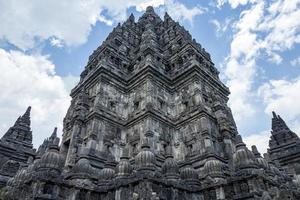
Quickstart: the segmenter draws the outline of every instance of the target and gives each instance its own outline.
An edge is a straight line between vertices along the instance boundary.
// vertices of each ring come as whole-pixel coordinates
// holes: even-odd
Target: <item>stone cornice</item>
[[[98,66],[98,67],[88,78],[84,80],[80,83],[72,90],[71,95],[73,98],[79,92],[82,87],[88,87],[96,81],[103,75],[109,76],[109,80],[114,81],[120,90],[126,92],[130,91],[135,85],[139,85],[139,83],[145,81],[145,77],[152,77],[156,80],[162,82],[167,88],[170,92],[170,93],[174,93],[174,90],[184,82],[189,80],[191,76],[196,76],[200,78],[206,82],[212,85],[216,88],[220,89],[222,95],[227,98],[229,91],[227,87],[222,83],[214,78],[208,73],[207,73],[200,67],[200,63],[196,61],[194,63],[183,71],[175,76],[171,78],[160,72],[152,65],[154,64],[149,63],[144,67],[140,70],[135,73],[129,78],[125,77],[121,77],[112,71],[102,66]],[[124,87],[121,86],[124,85]]]

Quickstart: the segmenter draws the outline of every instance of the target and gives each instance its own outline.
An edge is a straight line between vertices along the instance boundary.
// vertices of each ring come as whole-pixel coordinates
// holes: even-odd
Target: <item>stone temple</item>
[[[219,73],[207,52],[185,29],[166,14],[163,20],[155,13],[152,7],[148,7],[145,13],[136,22],[133,14],[123,23],[114,28],[102,45],[93,52],[77,86],[71,92],[72,101],[64,120],[62,140],[57,137],[57,128],[36,151],[32,146],[32,134],[30,128],[30,107],[3,136],[0,142],[0,199],[7,200],[123,200],[278,200],[300,200],[299,182],[300,166],[300,141],[297,135],[291,131],[280,117],[274,113],[269,152],[262,157],[255,146],[248,150],[238,132],[230,109],[227,105],[229,90],[218,78]]]

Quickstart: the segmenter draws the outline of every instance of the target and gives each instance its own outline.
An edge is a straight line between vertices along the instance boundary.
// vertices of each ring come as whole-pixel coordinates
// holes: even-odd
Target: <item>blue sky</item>
[[[88,0],[66,1],[62,0],[42,1],[20,1],[14,0],[8,1],[0,0],[0,101],[0,131],[1,135],[13,124],[18,115],[22,114],[28,105],[32,105],[32,125],[35,147],[39,146],[43,139],[51,134],[53,128],[57,126],[62,130],[62,121],[70,102],[69,91],[76,83],[80,74],[87,62],[88,57],[105,39],[114,26],[126,19],[130,13],[134,13],[136,21],[148,5],[154,6],[156,12],[162,17],[166,10],[172,18],[179,21],[206,50],[210,53],[215,65],[219,70],[222,81],[230,88],[231,92],[229,104],[232,109],[239,131],[248,145],[257,144],[261,151],[266,152],[270,131],[271,113],[273,109],[284,118],[288,124],[296,133],[300,133],[300,25],[300,0],[272,0],[268,1],[252,0],[214,0],[210,1],[202,0],[132,0],[124,1]]]

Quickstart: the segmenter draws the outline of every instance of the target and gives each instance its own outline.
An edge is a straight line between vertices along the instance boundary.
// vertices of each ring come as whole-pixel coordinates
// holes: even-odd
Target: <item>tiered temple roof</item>
[[[238,132],[230,109],[227,105],[229,90],[218,78],[219,73],[206,50],[194,40],[188,31],[166,13],[163,20],[155,13],[153,7],[148,7],[143,15],[136,21],[132,15],[123,23],[114,28],[105,41],[91,55],[78,84],[71,92],[72,100],[64,121],[62,140],[60,144],[56,128],[51,136],[45,140],[38,150],[34,160],[21,167],[14,177],[8,180],[6,186],[0,191],[0,199],[32,199],[113,200],[130,199],[156,200],[163,199],[167,200],[186,199],[213,200],[230,199],[243,200],[300,199],[299,188],[286,173],[280,162],[268,157],[262,157],[255,147],[248,149]],[[296,136],[287,127],[281,118],[274,114],[271,148],[282,144],[281,141],[296,141]],[[19,137],[19,132],[24,129],[23,140],[28,143],[30,127],[29,110],[20,119],[17,126],[24,127],[16,132],[14,127],[7,135],[11,135],[15,138]],[[21,142],[16,139],[12,141]]]

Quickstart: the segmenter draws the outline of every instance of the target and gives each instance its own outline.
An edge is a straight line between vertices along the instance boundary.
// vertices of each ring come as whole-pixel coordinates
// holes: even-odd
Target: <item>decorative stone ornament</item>
[[[173,155],[172,154],[172,148],[170,145],[166,147],[166,153],[165,160],[162,166],[162,174],[168,179],[178,179],[179,177],[179,168],[177,163],[174,159]]]
[[[259,168],[266,170],[269,170],[270,168],[268,163],[266,159],[264,159],[258,151],[256,146],[254,145],[250,148],[252,148],[252,151],[255,157]]]
[[[236,170],[250,169],[254,169],[258,168],[254,154],[249,150],[243,142],[241,136],[239,135],[237,135],[235,139],[236,139],[236,151],[233,156],[233,163]]]
[[[112,180],[115,176],[116,175],[115,172],[115,166],[113,162],[111,161],[106,161],[104,168],[100,170],[99,175],[99,181],[102,182],[106,182]]]
[[[117,177],[126,177],[130,176],[133,170],[133,168],[129,161],[129,152],[127,148],[124,148],[122,154],[121,158],[120,156],[120,161],[117,166],[116,169]]]
[[[205,161],[204,168],[204,172],[206,176],[209,176],[213,178],[225,178],[225,170],[224,172],[225,167],[224,163],[223,163],[219,160],[212,156],[211,157],[210,156],[206,162]]]
[[[136,155],[135,160],[135,164],[138,171],[155,171],[156,167],[156,158],[153,152],[151,151],[149,143],[149,138],[144,138],[142,142],[141,149],[141,151]]]
[[[228,88],[221,82],[218,71],[209,54],[191,35],[185,28],[175,21],[166,13],[163,20],[156,14],[153,7],[148,7],[143,15],[136,21],[132,13],[124,23],[119,23],[97,49],[88,57],[88,62],[80,76],[80,81],[71,91],[71,104],[64,119],[62,139],[60,145],[57,128],[43,143],[36,152],[32,146],[32,134],[30,126],[30,106],[26,111],[3,136],[0,141],[0,199],[7,200],[16,199],[29,200],[33,199],[112,200],[159,200],[197,200],[257,200],[262,199],[285,200],[300,200],[300,190],[291,177],[299,177],[300,141],[297,135],[290,130],[280,116],[273,114],[270,147],[267,156],[261,157],[256,148],[248,149],[239,135],[230,109],[227,104],[230,92]],[[34,162],[26,162],[32,158]]]
[[[87,158],[83,157],[78,160],[71,170],[73,179],[74,178],[86,178],[88,179],[94,177],[96,175],[95,170],[90,164],[89,160]]]
[[[41,158],[37,164],[36,162],[36,170],[39,172],[45,173],[52,172],[57,176],[62,172],[64,164],[64,159],[63,155],[60,154],[58,150],[58,146],[54,145],[50,145],[48,150]]]
[[[180,174],[181,178],[187,183],[191,185],[198,185],[199,183],[199,176],[197,172],[191,164],[187,164],[181,169]]]

